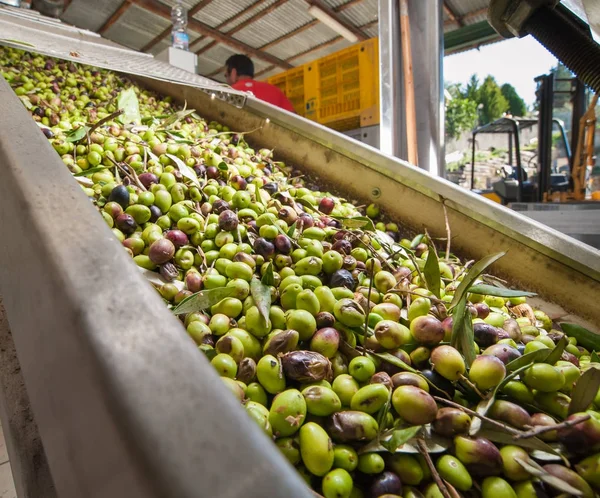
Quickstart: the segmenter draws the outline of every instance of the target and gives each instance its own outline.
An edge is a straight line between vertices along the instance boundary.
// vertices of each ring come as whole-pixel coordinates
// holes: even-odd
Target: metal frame
[[[0,288],[25,385],[58,495],[62,498],[145,497],[248,496],[312,496],[298,475],[259,428],[248,418],[239,402],[227,392],[217,374],[122,248],[8,85],[0,80],[0,226],[12,236],[0,238]],[[32,461],[26,472],[33,476],[36,462]],[[3,428],[10,429],[9,420],[3,417]],[[52,496],[48,490],[35,496]]]

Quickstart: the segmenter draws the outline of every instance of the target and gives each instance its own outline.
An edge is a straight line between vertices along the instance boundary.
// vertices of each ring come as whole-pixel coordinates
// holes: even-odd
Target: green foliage
[[[518,94],[515,88],[510,84],[506,83],[501,86],[501,92],[504,97],[507,101],[509,106],[508,109],[510,113],[514,116],[523,117],[526,113],[526,106],[524,101]]]
[[[469,99],[461,90],[461,85],[450,85],[447,89],[453,99],[446,101],[446,137],[457,139],[465,131],[470,130],[476,125],[477,119],[477,103],[473,100]]]
[[[478,102],[483,105],[481,112],[481,118],[482,124],[487,124],[501,117],[509,108],[509,104],[507,100],[503,95],[501,90],[494,77],[488,75],[477,90]]]

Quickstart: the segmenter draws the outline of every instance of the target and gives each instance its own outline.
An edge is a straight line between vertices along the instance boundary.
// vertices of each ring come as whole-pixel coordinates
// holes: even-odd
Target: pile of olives
[[[542,311],[533,309],[522,296],[499,297],[503,292],[466,293],[466,318],[459,327],[455,293],[470,272],[458,258],[437,248],[427,234],[403,239],[396,224],[383,222],[375,204],[364,210],[320,188],[289,165],[275,161],[271,150],[253,150],[242,133],[203,119],[200,111],[189,110],[143,89],[115,73],[7,48],[0,50],[0,70],[122,245],[180,320],[193,342],[209,359],[226,386],[316,493],[329,498],[475,496],[489,497],[594,496],[600,491],[600,413],[600,397],[595,373],[598,357],[566,334]],[[125,91],[134,96],[140,113],[129,123],[118,107]],[[575,392],[582,375],[592,395]],[[471,332],[474,340],[456,341],[457,336]]]

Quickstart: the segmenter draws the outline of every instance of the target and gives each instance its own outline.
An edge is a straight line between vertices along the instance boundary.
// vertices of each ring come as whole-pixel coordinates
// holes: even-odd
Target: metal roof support
[[[426,1],[409,0],[408,4],[413,62],[415,100],[419,103],[416,116],[419,166],[434,175],[443,176],[444,169],[443,156],[444,133],[443,128],[444,117],[443,96],[442,57],[443,52],[442,7],[441,0]],[[380,151],[405,159],[407,155],[402,59],[400,41],[401,37],[399,0],[379,0],[380,93]]]
[[[98,31],[99,34],[104,34],[111,26],[115,24],[124,13],[128,10],[131,5],[131,0],[124,0],[117,9],[113,13],[106,22],[102,25]]]
[[[188,27],[192,30],[210,37],[218,41],[243,53],[249,54],[284,69],[292,69],[292,65],[272,55],[250,46],[240,41],[226,35],[206,24],[199,21],[194,18],[188,18]],[[132,2],[140,7],[166,19],[170,19],[170,7],[167,5],[157,0],[132,0]]]
[[[226,19],[214,28],[219,30],[232,22],[245,15],[249,11],[259,6],[267,0],[256,0],[251,4],[247,7],[238,12],[232,16]],[[206,39],[207,37],[203,35],[200,36],[190,44],[190,49],[195,45]],[[197,54],[203,49],[201,48],[195,53]]]
[[[357,37],[359,41],[363,41],[368,38],[360,29],[339,16],[336,11],[328,6],[320,0],[305,0],[311,6],[317,7],[319,9],[335,20],[351,32]]]
[[[465,25],[464,21],[461,17],[456,14],[454,10],[449,4],[446,0],[444,0],[443,3],[443,9],[452,22],[457,24],[461,27]]]
[[[259,12],[247,19],[242,22],[238,25],[225,32],[229,37],[235,33],[240,31],[249,25],[267,15],[272,12],[280,6],[289,1],[287,0],[276,0],[275,2]],[[219,42],[216,40],[203,47],[196,51],[196,54],[199,55],[209,50]]]

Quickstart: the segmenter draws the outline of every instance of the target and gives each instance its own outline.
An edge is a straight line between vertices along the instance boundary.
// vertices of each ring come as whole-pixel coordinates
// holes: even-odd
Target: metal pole
[[[412,45],[415,97],[418,104],[416,111],[419,167],[426,170],[433,175],[445,176],[444,153],[444,120],[443,49],[443,21],[442,0],[409,0],[409,14]]]
[[[379,36],[380,72],[380,149],[383,153],[407,160],[407,151],[403,87],[403,81],[401,67],[400,26],[400,12],[398,0],[379,0]]]
[[[471,174],[471,178],[470,189],[473,190],[474,188],[474,178],[475,166],[476,144],[476,133],[473,133],[472,138],[472,153]]]
[[[409,0],[408,5],[415,101],[419,103],[416,109],[416,118],[418,149],[418,166],[434,175],[443,176],[444,170],[443,150],[444,134],[444,105],[442,63],[443,52],[442,5],[441,0]],[[402,34],[400,23],[400,0],[379,0],[380,90],[380,150],[408,161],[406,118],[406,103],[403,67],[401,40]]]
[[[518,185],[517,198],[517,202],[523,202],[523,188],[524,178],[521,160],[520,147],[520,131],[518,123],[512,119],[513,123],[514,134],[515,148],[516,159],[517,175]]]

